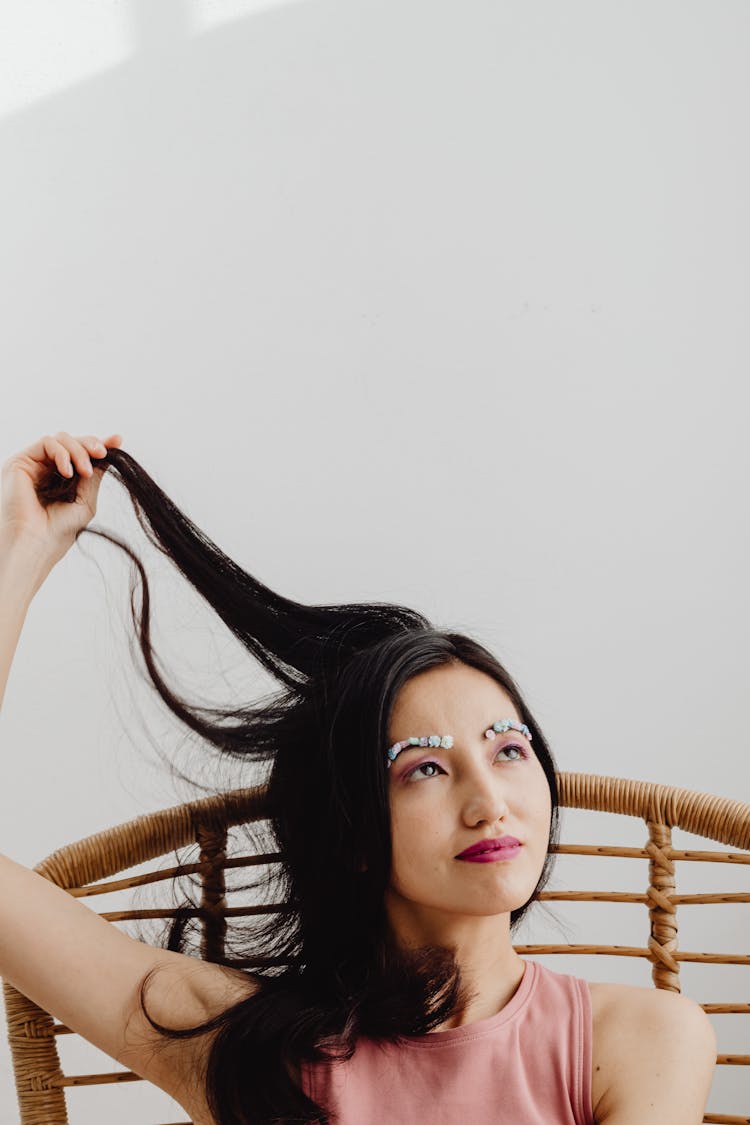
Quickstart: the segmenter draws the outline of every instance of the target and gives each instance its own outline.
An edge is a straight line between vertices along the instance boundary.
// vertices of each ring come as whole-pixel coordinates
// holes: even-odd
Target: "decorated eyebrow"
[[[431,735],[429,736],[413,736],[395,743],[387,751],[387,765],[389,769],[392,763],[403,750],[419,746],[423,747],[427,746],[449,748],[453,747],[453,737],[449,735]],[[516,730],[523,734],[531,741],[532,736],[528,726],[512,718],[504,718],[496,722],[484,732],[486,738],[493,738],[496,734],[512,729]]]

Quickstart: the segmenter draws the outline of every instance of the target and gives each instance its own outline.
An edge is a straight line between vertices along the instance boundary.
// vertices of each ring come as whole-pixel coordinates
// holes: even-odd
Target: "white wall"
[[[747,799],[748,466],[747,417],[749,8],[740,2],[480,2],[260,3],[39,1],[4,5],[0,41],[2,288],[0,458],[51,432],[123,434],[123,446],[224,550],[269,586],[301,601],[398,600],[480,637],[510,666],[564,768],[662,782]],[[58,566],[32,604],[2,708],[1,850],[29,867],[63,843],[179,800],[166,773],[146,766],[147,738],[175,748],[180,737],[138,682],[128,649],[128,567],[121,553],[88,535]],[[151,552],[113,479],[104,481],[95,526],[122,532],[150,564],[159,652],[179,685],[222,703],[251,676],[238,647]],[[142,1082],[126,1089],[74,1090],[76,1123],[179,1120],[180,1108]],[[682,909],[681,948],[746,952],[747,906],[718,908],[701,923],[697,906]],[[685,988],[702,1001],[746,996],[746,968],[726,967],[705,978],[685,971]],[[557,968],[595,978],[649,983],[646,961],[569,958]],[[721,1068],[709,1103],[715,1112],[750,1113],[744,1070]],[[704,866],[683,876],[715,891],[747,889],[747,870]],[[737,1016],[715,1017],[721,1050],[748,1051],[748,1030]],[[8,1052],[1,1044],[0,1122],[18,1121]],[[607,940],[646,930],[643,907],[622,907]],[[617,862],[589,885],[614,890],[622,878],[645,890],[646,866],[623,876]],[[538,910],[530,940],[560,940],[560,930]],[[621,842],[643,843],[646,826],[633,820],[619,824]],[[569,819],[569,839],[593,835],[592,820]],[[584,940],[572,907],[566,938]]]

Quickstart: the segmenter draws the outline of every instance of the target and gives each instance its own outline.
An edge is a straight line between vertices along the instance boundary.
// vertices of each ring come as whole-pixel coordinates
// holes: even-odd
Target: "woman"
[[[0,975],[58,1019],[182,1103],[196,1125],[332,1121],[347,1125],[488,1122],[506,1125],[696,1125],[701,1122],[717,1053],[713,1027],[698,1004],[682,996],[635,986],[592,984],[523,959],[513,950],[512,933],[548,879],[558,828],[555,766],[547,743],[510,675],[487,650],[466,636],[437,630],[416,611],[383,603],[308,607],[283,598],[243,571],[190,522],[111,435],[104,443],[62,432],[42,438],[3,464],[0,517],[0,701],[28,606],[42,582],[95,515],[98,490],[107,469],[125,485],[146,532],[284,688],[261,706],[207,711],[175,696],[157,673],[149,642],[147,582],[137,631],[150,675],[169,708],[208,744],[230,758],[269,764],[270,838],[256,840],[262,851],[282,851],[283,861],[265,877],[288,911],[254,918],[242,952],[251,963],[268,966],[254,973],[185,955],[185,917],[174,920],[162,950],[120,932],[34,872],[0,856]]]

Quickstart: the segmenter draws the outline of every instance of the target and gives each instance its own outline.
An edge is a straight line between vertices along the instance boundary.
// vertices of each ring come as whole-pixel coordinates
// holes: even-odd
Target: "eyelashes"
[[[517,743],[511,743],[505,745],[498,750],[496,754],[506,753],[510,751],[518,751],[518,756],[511,758],[505,760],[508,762],[521,761],[530,757],[530,751],[524,745]],[[428,759],[411,768],[403,777],[404,782],[408,781],[420,770],[430,765],[436,766],[440,769],[442,769],[439,763],[431,759]],[[437,773],[423,779],[426,780],[437,775]]]

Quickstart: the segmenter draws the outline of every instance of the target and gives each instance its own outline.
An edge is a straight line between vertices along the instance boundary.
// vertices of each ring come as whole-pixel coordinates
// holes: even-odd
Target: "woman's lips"
[[[505,835],[500,837],[486,838],[477,841],[463,850],[456,858],[466,858],[481,853],[500,848],[508,848],[521,845],[521,841],[511,835]]]
[[[511,859],[519,855],[522,848],[521,844],[510,846],[506,846],[483,852],[455,857],[465,862],[484,863],[489,863]]]

